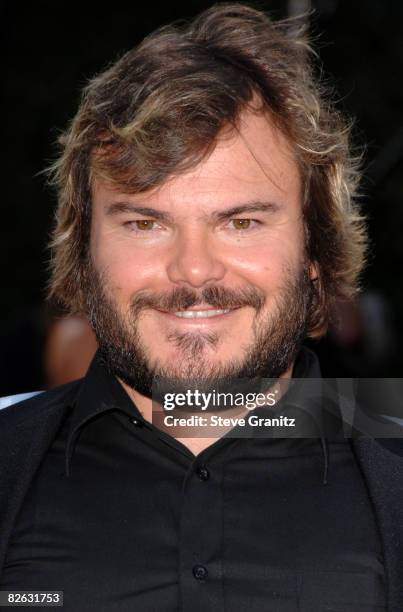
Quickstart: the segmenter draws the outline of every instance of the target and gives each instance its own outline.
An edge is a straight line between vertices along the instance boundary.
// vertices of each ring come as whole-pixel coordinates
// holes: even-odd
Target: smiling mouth
[[[233,308],[225,309],[200,309],[202,310],[189,309],[173,312],[163,311],[159,311],[179,318],[186,319],[199,319],[210,318],[225,315],[239,308],[238,306]]]
[[[174,312],[173,314],[178,317],[190,319],[195,318],[213,317],[231,312],[231,309],[227,309],[223,310],[190,310]]]

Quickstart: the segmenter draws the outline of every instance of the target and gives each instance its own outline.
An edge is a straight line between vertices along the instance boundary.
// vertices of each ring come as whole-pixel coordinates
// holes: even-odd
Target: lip
[[[222,321],[226,318],[230,317],[234,313],[242,307],[234,307],[228,312],[207,317],[187,318],[177,316],[171,312],[155,309],[158,313],[164,316],[180,325],[193,326],[209,326]],[[192,311],[200,311],[219,310],[209,307],[193,307],[185,310]]]

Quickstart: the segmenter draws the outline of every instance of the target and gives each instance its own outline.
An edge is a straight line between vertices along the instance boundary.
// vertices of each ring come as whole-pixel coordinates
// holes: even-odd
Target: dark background
[[[49,2],[23,3],[6,2],[0,3],[3,96],[2,125],[1,263],[0,348],[0,395],[43,388],[45,381],[42,364],[42,352],[47,316],[44,306],[44,289],[47,278],[47,245],[56,197],[39,172],[55,157],[57,136],[76,112],[81,88],[88,79],[137,43],[157,26],[179,18],[190,18],[214,2],[187,0],[163,5],[113,3],[102,8],[100,3]],[[362,281],[367,293],[375,296],[378,325],[367,324],[367,333],[382,337],[382,349],[375,361],[364,354],[367,349],[345,346],[328,339],[317,346],[327,376],[347,375],[401,376],[403,361],[399,347],[403,338],[402,309],[403,178],[403,49],[402,40],[403,2],[388,0],[315,0],[310,4],[315,13],[308,18],[325,75],[335,86],[340,107],[355,118],[355,143],[366,146],[362,204],[368,218],[371,241],[370,262]],[[269,11],[274,18],[286,16],[309,3],[266,0],[254,5]]]

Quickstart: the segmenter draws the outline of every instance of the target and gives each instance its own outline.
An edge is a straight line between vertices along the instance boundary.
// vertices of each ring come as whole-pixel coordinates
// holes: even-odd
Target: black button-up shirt
[[[0,589],[64,590],[64,611],[130,612],[267,612],[364,612],[385,610],[384,572],[379,536],[367,490],[348,441],[342,435],[331,438],[270,439],[264,438],[221,438],[196,456],[180,442],[145,421],[118,381],[108,373],[97,354],[82,385],[76,402],[60,429],[32,483],[14,527],[0,581]],[[293,376],[314,377],[321,375],[313,352],[303,349],[298,357]]]

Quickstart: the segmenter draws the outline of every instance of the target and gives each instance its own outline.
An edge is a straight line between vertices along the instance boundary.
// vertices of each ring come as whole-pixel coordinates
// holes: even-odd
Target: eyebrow
[[[253,201],[233,206],[227,209],[214,211],[208,215],[213,221],[220,222],[224,221],[234,216],[245,213],[258,212],[277,212],[280,207],[279,203],[258,201]],[[135,213],[150,217],[162,221],[169,222],[173,222],[173,218],[170,213],[149,207],[135,204],[130,202],[119,201],[109,204],[106,208],[106,216],[112,216],[127,213]]]
[[[172,221],[172,217],[169,213],[158,210],[150,207],[146,207],[128,202],[118,202],[114,202],[110,204],[106,207],[106,216],[112,216],[125,213],[135,213],[140,214],[144,216],[152,217],[159,220],[166,221]]]
[[[234,206],[228,209],[221,211],[216,211],[212,213],[211,217],[216,221],[223,221],[235,216],[245,213],[258,212],[276,212],[280,207],[277,203],[271,202],[267,202],[257,201],[242,204]]]

